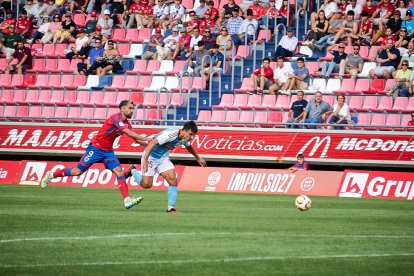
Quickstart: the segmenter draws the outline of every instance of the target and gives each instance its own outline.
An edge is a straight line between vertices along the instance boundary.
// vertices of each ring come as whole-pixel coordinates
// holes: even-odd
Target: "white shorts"
[[[174,169],[174,166],[170,159],[168,155],[167,155],[160,158],[154,158],[150,156],[148,160],[148,168],[146,173],[141,172],[143,176],[154,176],[156,172],[157,173],[161,174],[162,173],[169,170]],[[141,160],[141,165],[142,163],[142,158]]]

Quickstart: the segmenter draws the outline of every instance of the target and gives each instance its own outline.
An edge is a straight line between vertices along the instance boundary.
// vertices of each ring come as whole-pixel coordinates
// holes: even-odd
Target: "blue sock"
[[[131,173],[134,178],[134,179],[139,186],[142,179],[142,176],[140,172],[138,170],[134,169],[131,172]]]
[[[178,192],[178,190],[176,186],[169,186],[168,189],[168,208],[174,208],[174,207],[176,203]]]
[[[65,171],[65,176],[70,176],[71,168],[69,167],[67,167]]]

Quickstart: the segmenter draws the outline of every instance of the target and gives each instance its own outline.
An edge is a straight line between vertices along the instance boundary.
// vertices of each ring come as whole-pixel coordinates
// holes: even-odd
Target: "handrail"
[[[237,57],[241,58],[242,60],[242,57],[240,55],[236,55],[232,57],[232,69],[231,86],[231,90],[235,89],[234,88],[234,79],[235,61]],[[244,64],[242,61],[241,66],[241,79],[243,78],[243,74]]]
[[[159,114],[160,108],[160,95],[161,91],[166,91],[164,92],[170,93],[170,92],[166,87],[162,87],[158,89],[157,92],[157,114]],[[167,94],[167,102],[169,102],[169,94]]]
[[[189,119],[190,111],[190,95],[192,91],[197,91],[197,89],[192,87],[193,88],[188,89],[187,94],[187,120],[191,120]],[[197,93],[196,110],[196,111],[198,115],[199,98],[199,94]],[[211,99],[212,95],[210,92],[210,107],[211,105]]]
[[[290,2],[289,0],[287,7],[287,21],[286,26],[289,26],[290,22]],[[295,8],[296,10],[296,5]],[[296,1],[295,2],[296,4]]]
[[[274,32],[275,34],[275,47],[274,49],[275,53],[278,45],[279,39],[278,41],[279,34],[279,30],[282,26],[283,34],[284,35],[286,35],[287,31],[286,25],[285,25],[281,23],[279,23],[275,28]]]
[[[211,106],[212,100],[211,102],[212,92],[212,75],[214,74],[211,74],[212,63],[212,59],[210,55],[209,55],[202,57],[201,79],[202,77],[201,81],[203,85],[204,84],[205,78],[204,70],[205,58],[208,58],[210,60],[209,67],[210,72],[209,76],[210,80],[209,78],[210,83],[209,88],[209,95],[210,100],[209,102],[209,106]]]
[[[299,38],[299,17],[300,19],[299,15],[301,11],[304,11],[305,15],[305,26],[304,33],[307,34],[308,24],[308,14],[305,9],[301,8],[296,11],[296,37]]]
[[[248,31],[250,26],[252,26],[255,31],[254,30],[253,37],[253,43],[255,42],[256,38],[256,33],[257,31],[255,27],[251,22],[247,27],[246,30],[246,35],[244,40],[245,51],[244,55],[247,56],[247,47],[248,41],[247,37],[249,36]]]
[[[267,11],[266,18],[266,24],[265,22],[266,30],[266,43],[268,40],[269,18],[269,12],[272,10],[276,10],[275,17],[274,15],[275,26],[277,22],[277,16],[276,18],[277,10],[275,7],[269,7],[269,10]]]
[[[259,39],[257,40],[253,43],[253,72],[256,68],[256,62],[257,48],[257,44],[258,42],[262,42],[264,41],[260,39],[259,41]],[[263,60],[265,55],[265,51],[263,49],[262,54],[262,60]]]

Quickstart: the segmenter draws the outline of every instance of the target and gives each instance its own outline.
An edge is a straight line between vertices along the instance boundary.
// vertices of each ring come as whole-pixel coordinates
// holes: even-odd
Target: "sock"
[[[130,171],[132,172],[131,173],[134,178],[134,179],[139,186],[142,179],[142,176],[140,172],[138,170],[134,169]]]
[[[123,199],[127,199],[125,198],[129,197],[128,191],[128,187],[126,183],[126,179],[125,176],[120,176],[122,177],[117,177],[118,183],[118,187],[120,191],[123,198]]]
[[[54,172],[53,175],[54,178],[59,177],[70,176],[70,174],[71,168],[69,167],[61,169],[60,169]]]
[[[177,198],[178,192],[178,190],[176,186],[169,186],[168,189],[168,210],[172,209],[175,206]]]

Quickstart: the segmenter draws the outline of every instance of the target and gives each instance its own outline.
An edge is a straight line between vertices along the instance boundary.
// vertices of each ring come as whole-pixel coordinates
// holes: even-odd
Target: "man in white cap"
[[[100,26],[102,30],[102,35],[108,38],[111,36],[112,29],[114,24],[112,19],[110,17],[111,12],[107,9],[105,9],[103,13],[104,15],[103,17],[98,20],[97,26]]]

